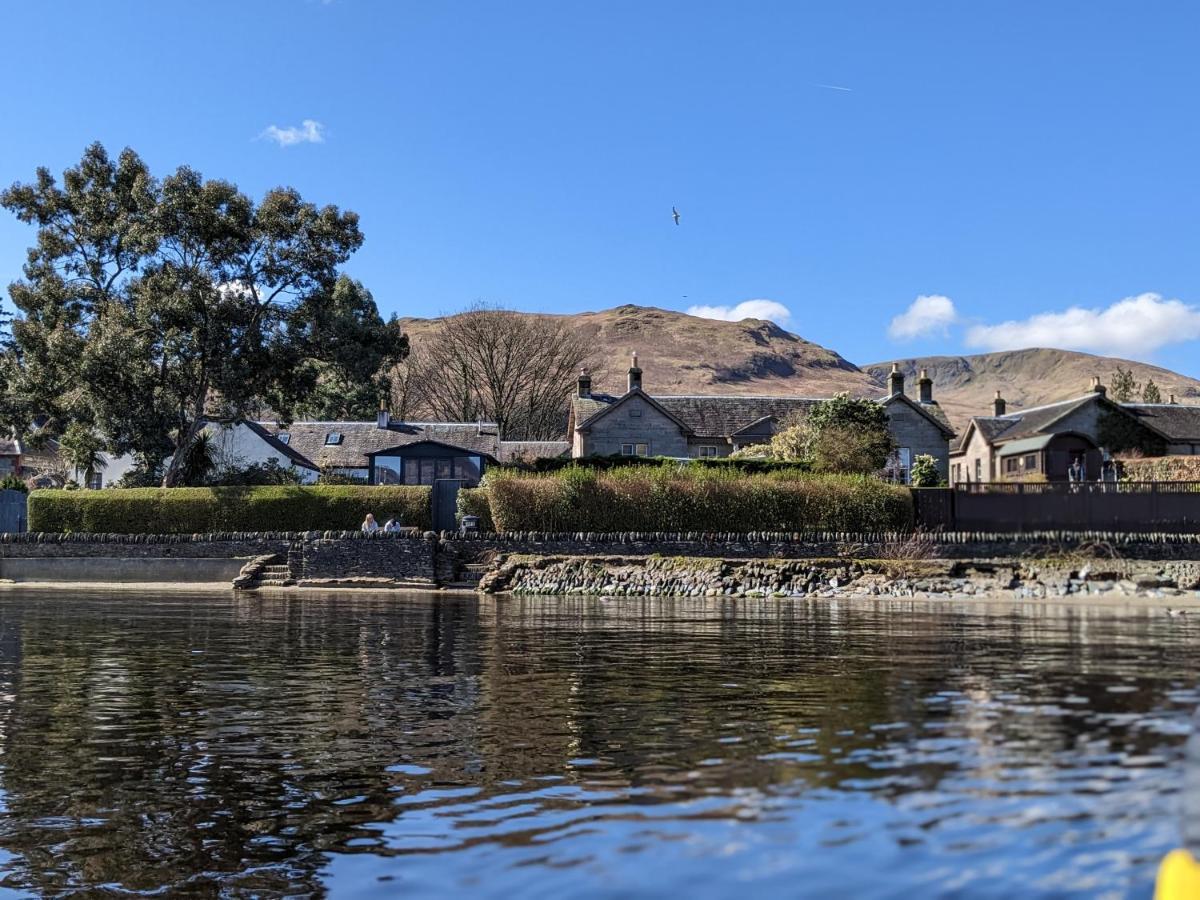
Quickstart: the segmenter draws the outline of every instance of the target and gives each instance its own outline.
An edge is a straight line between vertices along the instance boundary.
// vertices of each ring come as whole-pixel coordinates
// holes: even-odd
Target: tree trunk
[[[193,418],[187,429],[177,441],[174,453],[163,475],[162,484],[163,488],[179,487],[183,464],[186,452],[193,444],[203,427],[204,423],[203,417],[199,416]]]

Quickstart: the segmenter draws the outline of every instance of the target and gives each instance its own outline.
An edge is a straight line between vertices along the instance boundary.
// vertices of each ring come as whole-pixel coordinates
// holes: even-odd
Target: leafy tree
[[[1149,404],[1157,404],[1162,402],[1161,392],[1153,380],[1149,378],[1142,392],[1142,402]]]
[[[338,278],[327,301],[323,297],[311,298],[298,307],[290,325],[301,341],[306,358],[295,384],[291,386],[296,395],[294,402],[275,402],[276,406],[290,407],[295,416],[322,420],[374,418],[380,399],[392,395],[394,370],[409,354],[409,341],[397,319],[383,320],[371,294],[361,283],[343,275]]]
[[[911,484],[915,487],[935,487],[942,483],[936,460],[931,454],[919,454],[914,459],[911,466]]]
[[[733,455],[742,458],[766,458],[776,460],[795,460],[807,465],[814,471],[834,473],[875,473],[884,468],[895,446],[889,430],[886,409],[876,401],[840,395],[815,405],[804,418],[783,425],[767,444],[744,448]]]
[[[73,422],[66,429],[59,442],[61,454],[65,462],[69,464],[73,475],[77,472],[83,472],[85,484],[90,484],[97,470],[106,467],[106,461],[103,455],[103,441],[90,427],[79,422]]]
[[[1131,369],[1122,369],[1119,365],[1111,377],[1109,389],[1109,398],[1119,402],[1133,402],[1138,392],[1139,384],[1135,379]]]
[[[294,189],[273,188],[256,204],[229,182],[207,179],[185,166],[159,182],[133,150],[125,149],[115,161],[98,142],[87,148],[79,164],[64,173],[61,186],[43,167],[32,184],[18,184],[0,193],[0,204],[39,230],[20,279],[8,289],[17,312],[12,324],[13,352],[7,380],[7,397],[19,399],[25,413],[42,412],[61,422],[81,421],[105,436],[111,453],[131,452],[148,461],[171,457],[161,479],[165,487],[183,483],[182,468],[209,412],[235,418],[256,409],[269,397],[281,402],[280,415],[299,397],[311,354],[329,362],[328,347],[291,326],[298,320],[312,321],[333,302],[337,269],[362,242],[356,214],[305,202]]]

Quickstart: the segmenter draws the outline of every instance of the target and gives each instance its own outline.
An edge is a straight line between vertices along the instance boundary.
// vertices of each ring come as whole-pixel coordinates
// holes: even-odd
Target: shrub
[[[457,495],[457,516],[460,523],[464,516],[473,515],[479,517],[479,530],[484,531],[494,531],[487,489],[484,487],[460,489]]]
[[[188,533],[257,531],[355,530],[369,511],[381,521],[392,514],[400,515],[403,524],[430,529],[430,488],[411,486],[267,486],[257,487],[111,489],[103,491],[42,490],[31,493],[29,503],[30,531],[108,533]]]
[[[28,494],[29,488],[23,480],[13,474],[9,474],[0,480],[0,490],[14,490]]]
[[[936,487],[943,482],[938,471],[936,458],[929,454],[919,454],[914,458],[911,468],[911,482],[914,487]]]
[[[907,530],[913,525],[913,507],[909,489],[887,484],[870,476],[826,476],[783,474],[740,475],[726,471],[661,466],[657,468],[623,468],[602,472],[580,466],[551,475],[519,475],[509,472],[490,472],[486,486],[493,522],[499,531],[715,531],[734,532],[765,531],[864,531]]]
[[[505,467],[504,471],[515,472],[549,473],[578,468],[593,469],[603,471],[619,468],[656,468],[667,465],[687,470],[696,469],[723,471],[733,471],[749,474],[784,472],[795,474],[807,471],[808,467],[801,461],[762,458],[752,455],[681,460],[671,457],[646,457],[619,455],[595,456],[576,458],[539,458]]]

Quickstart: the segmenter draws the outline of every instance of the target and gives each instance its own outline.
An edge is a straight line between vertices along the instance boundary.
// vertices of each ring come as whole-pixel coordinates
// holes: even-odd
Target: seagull
[[[674,221],[677,226],[680,224],[680,215],[676,208],[673,205],[672,209],[672,213]]]

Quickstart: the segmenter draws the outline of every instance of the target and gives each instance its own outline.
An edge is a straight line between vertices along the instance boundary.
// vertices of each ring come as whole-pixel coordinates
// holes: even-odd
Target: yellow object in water
[[[1200,900],[1200,866],[1191,853],[1183,849],[1176,849],[1169,853],[1163,860],[1159,868],[1154,900]]]

